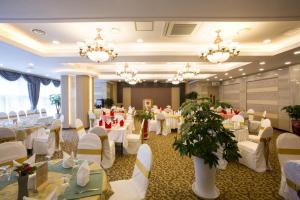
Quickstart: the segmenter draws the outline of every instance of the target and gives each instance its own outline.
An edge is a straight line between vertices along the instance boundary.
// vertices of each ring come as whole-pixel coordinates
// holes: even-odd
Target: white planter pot
[[[194,160],[195,176],[196,179],[192,186],[193,191],[198,197],[206,199],[216,199],[220,194],[219,189],[215,186],[216,167],[210,168],[209,165],[204,163],[204,160],[198,157],[192,156],[193,162]]]

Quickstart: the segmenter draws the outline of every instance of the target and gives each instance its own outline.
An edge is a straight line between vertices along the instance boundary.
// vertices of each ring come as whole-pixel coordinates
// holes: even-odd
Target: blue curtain
[[[21,76],[21,73],[9,71],[4,70],[0,69],[0,75],[4,78],[9,81],[14,81],[18,80]]]
[[[36,110],[37,105],[38,103],[40,91],[40,86],[41,82],[43,85],[49,85],[51,81],[52,81],[55,87],[59,87],[60,85],[60,81],[58,80],[50,79],[42,77],[26,74],[10,71],[0,69],[0,75],[6,79],[10,81],[14,81],[18,80],[21,76],[27,81],[28,90],[31,106],[31,110]]]

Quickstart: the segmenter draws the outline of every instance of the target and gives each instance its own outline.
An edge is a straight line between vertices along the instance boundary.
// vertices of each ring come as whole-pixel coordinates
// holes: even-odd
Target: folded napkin
[[[84,187],[89,182],[90,176],[90,170],[89,166],[88,161],[85,160],[80,166],[77,172],[77,184],[80,186]]]
[[[63,159],[62,166],[65,168],[69,168],[73,167],[75,163],[74,160],[74,155],[72,151],[71,155],[67,154],[69,153],[63,152]]]
[[[36,155],[34,153],[32,156],[23,162],[23,163],[27,163],[27,164],[31,165],[35,163],[35,159]],[[14,160],[13,160],[13,166],[16,167],[17,167],[22,165],[23,164],[18,162]]]

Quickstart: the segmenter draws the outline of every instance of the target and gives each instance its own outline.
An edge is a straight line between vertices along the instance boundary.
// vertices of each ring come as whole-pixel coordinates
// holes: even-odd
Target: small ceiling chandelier
[[[200,75],[200,71],[198,69],[192,68],[190,64],[188,62],[185,67],[185,70],[184,71],[180,71],[179,69],[178,74],[178,76],[183,78],[184,79],[191,79],[198,75],[199,73]]]
[[[212,47],[211,47],[206,50],[201,50],[199,51],[199,55],[201,59],[207,60],[212,63],[222,63],[226,61],[231,57],[238,56],[240,52],[237,47],[238,43],[234,42],[229,42],[231,43],[225,42],[223,41],[220,35],[221,30],[216,30],[217,36]]]
[[[131,77],[127,79],[125,79],[125,83],[126,82],[131,85],[134,85],[141,82],[142,81],[138,78],[134,76],[135,77]]]
[[[131,78],[136,76],[137,72],[138,71],[132,68],[129,68],[128,64],[126,62],[123,70],[122,70],[117,71],[116,74],[122,78],[127,79]]]
[[[91,60],[98,63],[103,62],[110,60],[112,60],[118,56],[114,47],[114,45],[103,40],[103,38],[101,36],[101,30],[100,28],[96,28],[97,32],[95,39],[91,41],[79,42],[78,44],[79,48],[79,52],[80,56],[84,57],[88,57]]]
[[[167,82],[171,82],[173,85],[177,85],[182,82],[184,81],[183,77],[177,74],[173,77],[168,79]]]

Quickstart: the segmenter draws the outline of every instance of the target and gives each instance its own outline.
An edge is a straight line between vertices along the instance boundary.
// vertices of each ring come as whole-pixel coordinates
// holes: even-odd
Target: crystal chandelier
[[[173,77],[168,79],[167,82],[171,82],[173,85],[177,85],[182,82],[183,82],[184,78],[183,80],[183,77],[177,74],[178,75],[176,75]]]
[[[122,78],[126,79],[125,80],[136,76],[137,72],[137,70],[130,68],[129,68],[127,63],[126,62],[123,70],[120,70],[115,73]]]
[[[191,79],[198,75],[200,73],[199,70],[192,68],[190,64],[188,62],[185,67],[185,70],[183,71],[178,71],[178,76],[183,78],[186,79]]]
[[[138,78],[134,76],[132,77],[131,77],[127,79],[125,79],[125,83],[126,82],[131,85],[134,85],[142,81]]]
[[[204,50],[199,51],[199,55],[201,59],[207,60],[212,63],[222,63],[226,61],[231,57],[238,56],[240,52],[237,47],[238,43],[234,42],[229,43],[223,41],[220,35],[221,30],[217,30],[216,33],[217,33],[217,37],[216,38],[213,45],[208,49],[203,51]]]
[[[100,28],[96,28],[97,32],[95,39],[91,41],[79,42],[78,44],[79,48],[79,52],[80,56],[84,57],[88,57],[91,60],[98,63],[103,62],[110,60],[112,60],[118,56],[118,54],[117,54],[113,44],[105,42],[101,36],[101,30]]]

